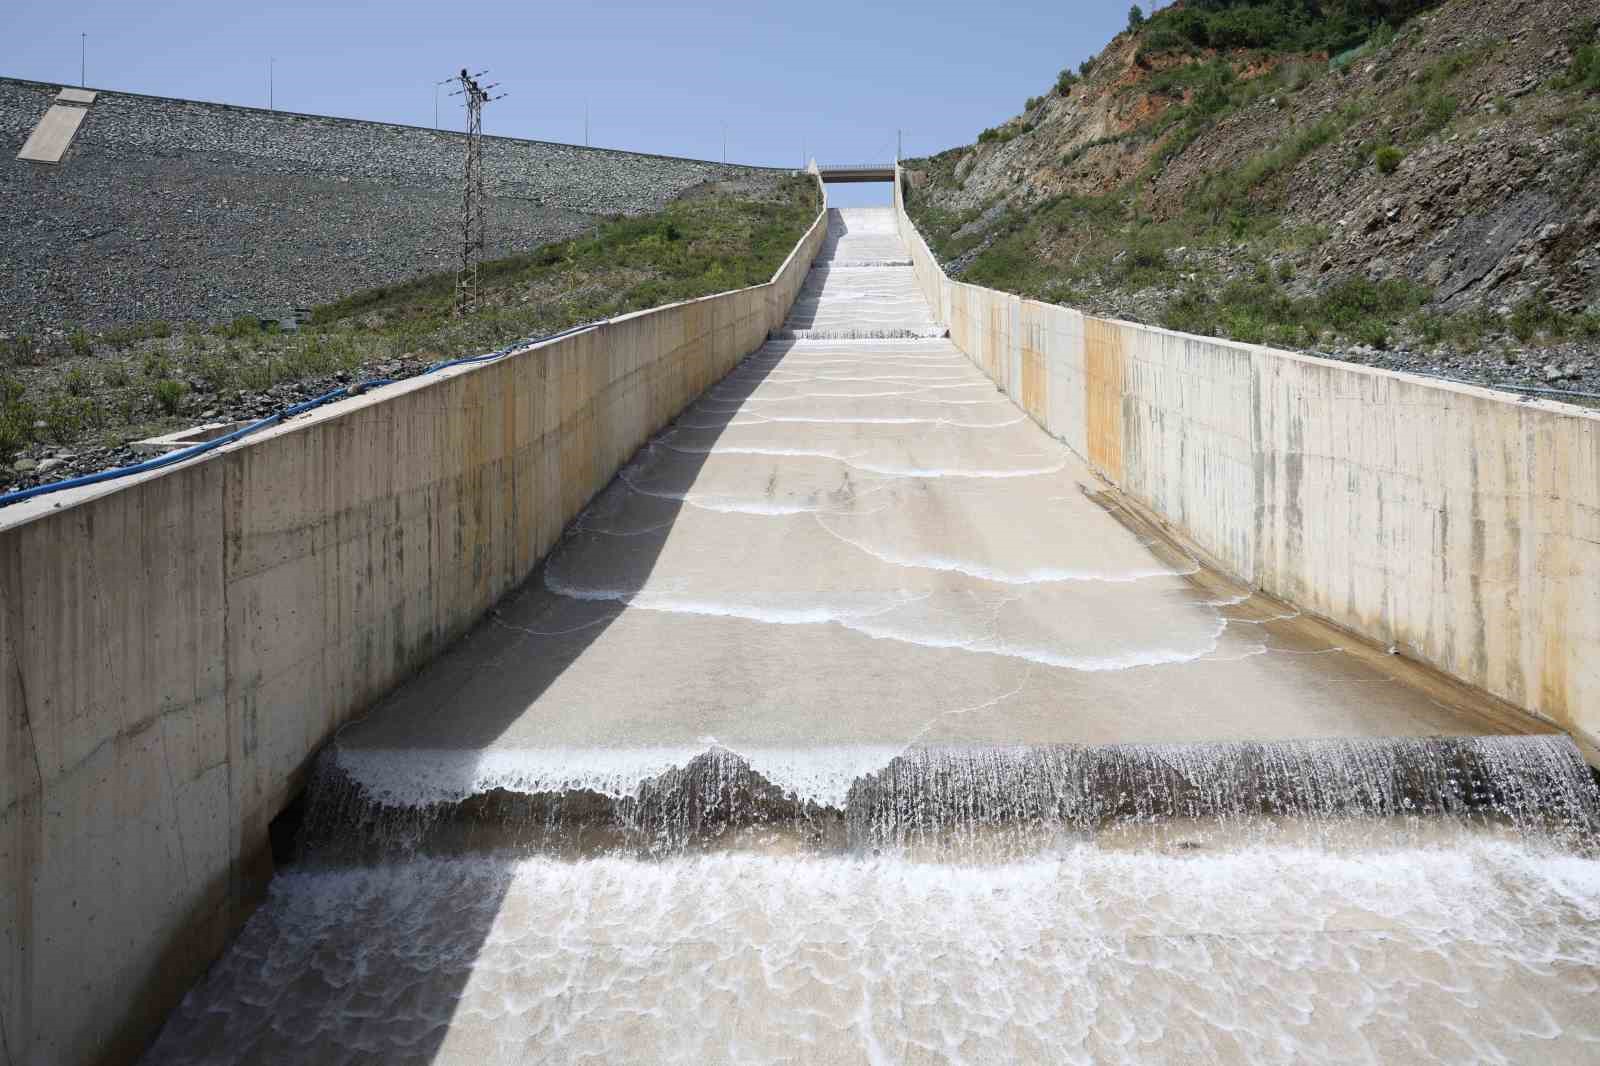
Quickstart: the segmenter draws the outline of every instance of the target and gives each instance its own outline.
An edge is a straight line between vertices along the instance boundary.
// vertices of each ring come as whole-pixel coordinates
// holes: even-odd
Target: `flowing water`
[[[312,777],[297,859],[277,874],[264,905],[170,1019],[147,1063],[1301,1063],[1595,1063],[1600,1051],[1600,789],[1568,737],[1532,735],[1486,700],[1214,575],[1127,516],[1071,454],[1032,425],[948,343],[921,300],[889,212],[835,212],[829,240],[785,328],[650,443],[576,521],[529,587],[324,752]]]

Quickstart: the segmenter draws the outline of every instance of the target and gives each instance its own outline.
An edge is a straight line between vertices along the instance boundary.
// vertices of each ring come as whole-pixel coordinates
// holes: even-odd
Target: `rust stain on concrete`
[[[1124,475],[1123,450],[1123,400],[1125,360],[1120,331],[1111,323],[1085,318],[1085,385],[1086,437],[1090,462],[1112,480],[1120,483]]]
[[[1036,309],[1025,303],[1022,308],[1021,397],[1022,406],[1029,415],[1042,424],[1048,419],[1049,369],[1046,341],[1045,318]]]

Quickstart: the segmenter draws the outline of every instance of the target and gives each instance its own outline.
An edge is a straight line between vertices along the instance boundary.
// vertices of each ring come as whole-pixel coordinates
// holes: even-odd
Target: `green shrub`
[[[25,428],[6,412],[0,412],[0,464],[9,464],[17,453],[27,444],[28,440]]]
[[[1507,321],[1507,326],[1518,340],[1526,343],[1542,332],[1558,336],[1563,332],[1565,324],[1559,311],[1551,304],[1546,296],[1541,293],[1523,300],[1513,310]]]
[[[126,387],[129,383],[130,378],[126,367],[119,363],[113,363],[105,369],[102,375],[103,382],[108,386],[117,388]]]
[[[1409,324],[1413,332],[1426,344],[1432,346],[1437,345],[1442,342],[1446,334],[1446,323],[1441,315],[1423,312],[1415,316]]]
[[[1374,161],[1379,171],[1384,174],[1393,174],[1406,156],[1400,149],[1388,144],[1378,146],[1374,152]]]
[[[1365,318],[1349,327],[1348,334],[1362,344],[1379,349],[1386,348],[1389,343],[1390,335],[1388,323],[1379,318]]]
[[[1115,268],[1116,279],[1124,286],[1131,289],[1145,288],[1164,281],[1172,273],[1167,258],[1167,246],[1160,233],[1150,228],[1144,228],[1139,230],[1129,239]]]
[[[151,387],[151,397],[160,411],[169,416],[177,413],[182,403],[187,388],[182,383],[170,378],[164,378],[153,383]]]
[[[1032,111],[1043,102],[1043,98],[1035,96],[1026,99],[1024,111]]]
[[[64,379],[64,387],[71,396],[82,396],[88,392],[92,385],[92,381],[88,374],[81,368],[73,367],[66,375]]]
[[[20,333],[8,340],[0,343],[0,368],[9,363],[20,365],[27,365],[33,361],[34,343],[33,339],[29,334]]]
[[[220,392],[227,388],[232,380],[232,367],[228,359],[219,355],[207,355],[198,360],[197,374],[213,392]]]
[[[66,443],[75,438],[92,419],[95,408],[90,401],[57,391],[48,398],[43,414],[47,433],[55,442]]]
[[[1063,97],[1069,95],[1072,87],[1077,81],[1079,76],[1073,73],[1070,68],[1063,68],[1059,73],[1055,85],[1056,92]]]
[[[143,374],[149,378],[163,378],[169,376],[171,372],[170,360],[165,353],[153,351],[146,353],[143,362]]]
[[[245,365],[239,372],[239,383],[244,389],[254,392],[262,392],[270,388],[276,381],[274,362],[270,359],[255,361]]]
[[[1577,49],[1567,74],[1566,82],[1567,86],[1586,93],[1600,93],[1600,45],[1589,44]]]
[[[1192,286],[1168,303],[1161,316],[1162,326],[1176,331],[1202,335],[1212,335],[1216,333],[1216,307],[1213,298],[1200,288]]]
[[[34,416],[31,406],[24,400],[25,388],[20,381],[0,375],[0,463],[7,463],[30,441]]]
[[[85,357],[91,355],[93,350],[89,336],[82,328],[78,328],[68,335],[67,341],[71,352],[74,356]]]
[[[1434,93],[1427,98],[1423,110],[1424,127],[1427,132],[1432,132],[1443,128],[1453,120],[1459,105],[1456,97],[1440,93]]]
[[[1005,143],[1023,134],[1031,132],[1035,127],[1030,123],[1026,123],[1020,126],[1007,126],[988,128],[982,131],[977,138],[977,143]]]
[[[1131,32],[1137,31],[1146,21],[1145,15],[1141,7],[1137,4],[1133,4],[1129,10],[1127,24],[1127,29]]]
[[[278,323],[268,320],[263,320],[256,316],[244,315],[236,318],[231,322],[218,327],[216,333],[230,340],[244,340],[253,338],[263,333],[278,333]]]

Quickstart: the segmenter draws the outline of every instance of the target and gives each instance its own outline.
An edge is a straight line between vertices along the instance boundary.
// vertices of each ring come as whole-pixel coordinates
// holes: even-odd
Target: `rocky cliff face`
[[[1357,346],[1468,355],[1484,346],[1551,353],[1562,381],[1590,377],[1600,324],[1600,69],[1594,0],[1449,0],[1398,24],[1374,21],[1367,42],[1340,52],[1174,46],[1169,21],[1181,4],[1113,40],[1099,56],[973,145],[908,163],[911,208],[940,255],[971,280],[1109,313],[1299,347]],[[1335,293],[1377,294],[1359,314],[1315,313]],[[1552,381],[1536,355],[1517,374]],[[1212,0],[1203,9],[1266,7]],[[1564,371],[1573,358],[1586,364],[1571,376]]]

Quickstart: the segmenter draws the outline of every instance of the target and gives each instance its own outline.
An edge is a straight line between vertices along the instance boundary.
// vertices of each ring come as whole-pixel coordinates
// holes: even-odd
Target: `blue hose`
[[[16,503],[50,493],[104,482],[160,469],[207,453],[290,418],[340,398],[351,397],[377,387],[392,384],[395,379],[376,378],[339,388],[294,405],[214,439],[138,463],[41,485],[0,495],[0,507]],[[584,323],[549,335],[524,339],[489,353],[439,362],[428,367],[416,376],[423,376],[453,367],[490,362],[531,346],[593,328],[596,323]]]

